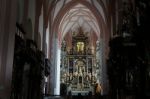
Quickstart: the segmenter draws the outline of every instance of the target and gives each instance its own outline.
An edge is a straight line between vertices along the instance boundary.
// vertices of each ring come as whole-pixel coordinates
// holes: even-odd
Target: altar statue
[[[96,95],[100,95],[102,90],[101,86],[98,82],[96,85],[95,93]]]
[[[77,42],[77,52],[78,52],[83,54],[84,50],[84,43],[82,42]]]

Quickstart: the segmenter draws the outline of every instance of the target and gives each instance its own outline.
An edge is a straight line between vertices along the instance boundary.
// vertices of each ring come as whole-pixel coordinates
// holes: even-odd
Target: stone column
[[[102,82],[102,48],[101,43],[102,42],[98,41],[96,43],[96,65],[99,69],[99,71],[98,71],[100,75],[99,79],[98,79],[101,84]]]
[[[102,93],[100,94],[106,94],[107,92],[107,85],[108,87],[107,76],[106,64],[105,53],[105,43],[103,39],[101,37],[100,41],[97,41],[96,55],[96,59],[97,65],[99,68],[99,75],[100,73],[99,81],[102,87]]]
[[[53,95],[54,95],[54,91],[55,81],[55,60],[54,56],[55,58],[54,54],[55,55],[54,51],[56,50],[55,45],[56,40],[55,40],[53,36],[52,39],[53,37],[52,42],[53,42],[52,45],[51,49],[52,53],[51,51],[52,56],[50,60],[51,62],[50,74],[49,78],[50,88],[50,94]]]
[[[1,0],[0,5],[0,99],[10,99],[11,92],[11,88],[12,72],[13,62],[14,46],[15,32],[16,18],[16,14],[17,8],[16,10],[17,4],[17,0]]]
[[[60,95],[60,59],[61,49],[59,47],[58,41],[57,39],[56,50],[55,48],[56,52],[55,63],[55,79],[56,77],[55,81],[56,83],[54,91],[54,95]]]
[[[54,57],[54,62],[55,60],[54,65],[54,69],[55,67],[54,72],[54,78],[55,76],[54,85],[55,83],[54,88],[54,95],[60,95],[60,63],[61,51],[58,38],[55,38],[55,43],[54,41],[55,45],[54,49],[55,47],[54,51],[55,49],[54,54],[55,52]]]
[[[108,82],[107,71],[106,58],[106,47],[104,39],[101,39],[100,43],[101,47],[101,69],[102,67],[101,72],[102,78],[101,76],[102,84],[101,83],[102,86],[102,94],[104,95],[108,93]]]
[[[53,39],[53,43],[52,50],[53,54],[51,60],[52,65],[51,68],[50,77],[51,81],[50,79],[51,94],[54,95],[60,95],[60,56],[61,50],[59,46],[58,40],[55,36]]]

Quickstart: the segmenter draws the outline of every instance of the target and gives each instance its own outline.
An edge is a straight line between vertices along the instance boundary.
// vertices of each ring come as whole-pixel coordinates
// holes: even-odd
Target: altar
[[[67,88],[67,93],[70,93],[70,91],[72,95],[77,95],[79,94],[84,95],[88,95],[90,91],[91,92],[94,94],[94,90],[93,90],[98,80],[98,78],[97,76],[99,72],[99,68],[96,65],[96,58],[95,51],[90,48],[89,38],[85,34],[82,30],[79,30],[79,33],[78,33],[72,37],[72,46],[70,47],[69,48],[66,42],[67,41],[63,41],[61,48],[62,52],[61,61],[61,70],[60,74],[61,80],[60,82],[66,84]]]
[[[72,95],[76,95],[81,94],[83,96],[85,96],[89,94],[89,91],[71,91]]]

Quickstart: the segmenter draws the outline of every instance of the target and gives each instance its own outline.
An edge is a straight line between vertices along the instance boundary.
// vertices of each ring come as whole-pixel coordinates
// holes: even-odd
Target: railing
[[[23,40],[25,37],[26,32],[25,34],[25,32],[19,23],[16,23],[16,35],[22,38]]]

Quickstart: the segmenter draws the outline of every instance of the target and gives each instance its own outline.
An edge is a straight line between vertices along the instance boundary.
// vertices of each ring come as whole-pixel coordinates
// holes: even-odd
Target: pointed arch
[[[100,37],[102,38],[105,37],[109,38],[108,32],[108,28],[106,24],[103,19],[102,15],[101,15],[96,7],[92,5],[88,2],[84,0],[74,0],[72,1],[67,4],[61,9],[56,17],[52,26],[53,26],[52,29],[53,33],[58,33],[57,36],[56,34],[57,37],[60,36],[59,38],[60,40],[61,41],[60,37],[61,39],[61,34],[60,32],[59,34],[58,31],[59,25],[62,19],[65,14],[66,13],[73,7],[78,4],[81,4],[87,7],[88,9],[89,7],[89,9],[93,14],[96,18],[100,29],[101,29],[101,33]]]

